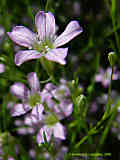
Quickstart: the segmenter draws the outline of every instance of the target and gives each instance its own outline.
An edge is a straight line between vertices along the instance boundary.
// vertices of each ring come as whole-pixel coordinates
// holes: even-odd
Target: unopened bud
[[[76,102],[78,106],[83,107],[86,105],[87,101],[85,96],[83,95],[81,95],[76,98]]]
[[[115,52],[110,52],[108,55],[108,59],[111,66],[114,66],[115,65],[117,56],[116,56]]]

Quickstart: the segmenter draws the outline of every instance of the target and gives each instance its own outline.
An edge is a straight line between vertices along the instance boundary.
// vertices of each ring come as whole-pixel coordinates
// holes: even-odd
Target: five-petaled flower
[[[55,28],[55,19],[52,13],[51,12],[45,13],[44,11],[40,11],[36,14],[35,19],[35,24],[37,28],[37,33],[34,33],[25,27],[23,26],[17,26],[13,28],[12,32],[8,32],[9,37],[17,44],[28,48],[28,50],[19,51],[15,56],[15,64],[19,66],[26,61],[33,59],[37,59],[42,57],[42,56],[51,61],[54,61],[63,65],[66,64],[65,58],[66,58],[68,50],[68,48],[57,48],[65,44],[71,40],[82,32],[82,28],[77,21],[71,21],[67,26],[65,30],[60,36],[56,37]]]
[[[14,116],[19,116],[24,114],[28,112],[29,111],[34,109],[34,111],[37,107],[41,107],[42,105],[42,104],[44,97],[43,98],[41,91],[40,93],[40,88],[39,81],[37,77],[36,73],[32,72],[30,73],[29,73],[27,77],[31,90],[28,89],[23,83],[17,82],[13,84],[10,88],[11,93],[19,99],[21,100],[21,103],[18,103],[14,104],[13,108],[11,108],[11,114],[14,118]]]

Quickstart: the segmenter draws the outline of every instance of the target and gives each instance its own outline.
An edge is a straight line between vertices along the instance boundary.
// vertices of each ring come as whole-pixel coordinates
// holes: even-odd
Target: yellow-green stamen
[[[38,40],[40,41],[36,41],[36,44],[35,42],[33,48],[41,53],[45,53],[44,54],[48,52],[49,50],[54,48],[53,44],[52,43],[49,39],[46,39],[43,41]]]
[[[41,98],[39,94],[38,93],[34,93],[34,94],[30,96],[29,101],[29,105],[32,107],[34,107],[36,104],[41,103]]]

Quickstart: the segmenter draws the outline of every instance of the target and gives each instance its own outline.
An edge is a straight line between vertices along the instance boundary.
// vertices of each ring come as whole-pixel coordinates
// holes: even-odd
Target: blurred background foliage
[[[79,84],[83,86],[83,90],[84,95],[89,96],[89,102],[95,101],[97,97],[102,95],[108,92],[108,88],[102,87],[101,83],[95,83],[95,77],[100,67],[104,68],[106,70],[110,65],[108,61],[108,53],[112,51],[116,52],[117,58],[116,66],[119,71],[120,69],[120,4],[120,0],[99,0],[101,1],[93,0],[49,0],[12,0],[14,1],[6,0],[0,0],[0,62],[5,64],[6,71],[0,75],[0,97],[2,112],[0,112],[0,127],[2,132],[8,131],[12,133],[12,129],[14,128],[10,115],[6,108],[7,102],[14,99],[9,93],[9,87],[16,81],[23,82],[27,84],[26,78],[26,74],[30,72],[37,71],[40,81],[45,80],[49,78],[38,61],[31,61],[31,63],[27,62],[20,67],[16,67],[14,63],[14,56],[19,47],[11,42],[7,35],[7,32],[12,30],[13,27],[17,25],[21,25],[25,26],[29,28],[33,31],[37,31],[36,30],[34,22],[34,17],[38,10],[43,10],[52,12],[55,16],[58,29],[57,33],[58,35],[63,32],[68,23],[72,20],[78,20],[80,24],[83,28],[83,33],[67,44],[65,46],[69,47],[69,52],[67,58],[67,63],[64,67],[57,64],[54,75],[55,77],[56,83],[58,83],[61,76],[68,80],[79,79]],[[120,159],[120,139],[110,131],[109,132],[104,145],[102,148],[101,152],[108,152],[112,153],[113,159]],[[64,143],[69,147],[70,151],[74,150],[73,149],[73,145],[78,141],[85,135],[84,130],[80,125],[80,128],[75,129],[77,133],[72,133],[72,131],[68,126],[68,132],[70,136]],[[98,107],[96,112],[91,112],[90,110],[91,104],[89,107],[88,112],[88,116],[87,121],[89,127],[91,123],[95,124],[102,117],[104,110],[104,103],[100,102],[102,103],[97,106]],[[79,152],[95,152],[97,144],[100,139],[100,135],[98,133],[95,137],[93,135],[94,143],[91,148],[91,142],[83,144],[79,151],[79,148],[74,151]],[[120,94],[120,81],[118,80],[112,83],[112,88]],[[68,121],[63,122],[66,126],[69,122],[69,119]],[[82,120],[78,122],[82,125]],[[45,86],[41,83],[41,87]],[[78,135],[80,131],[82,134]]]

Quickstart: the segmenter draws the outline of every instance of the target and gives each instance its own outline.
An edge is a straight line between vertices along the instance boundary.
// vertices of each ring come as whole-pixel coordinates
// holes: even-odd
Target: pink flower
[[[42,98],[40,90],[40,86],[39,81],[37,77],[36,73],[32,72],[30,73],[29,73],[27,77],[31,90],[30,90],[22,83],[17,82],[12,85],[10,89],[11,93],[19,99],[20,99],[22,103],[20,103],[14,104],[14,105],[11,110],[11,115],[14,116],[18,116],[22,115],[26,113],[32,109],[34,113],[34,109],[35,110],[42,112],[43,108],[42,102]]]
[[[17,26],[13,28],[12,32],[8,32],[9,37],[17,44],[21,46],[23,46],[29,49],[30,50],[26,50],[20,51],[15,55],[15,64],[19,66],[26,61],[33,59],[37,59],[43,57],[43,56],[47,59],[51,61],[54,61],[63,65],[66,64],[65,58],[66,58],[68,50],[68,48],[57,48],[65,44],[81,33],[83,31],[77,21],[71,21],[67,26],[65,30],[60,36],[56,37],[55,30],[55,19],[52,13],[48,12],[48,13],[43,12],[45,11],[40,11],[36,14],[35,19],[35,24],[37,28],[37,33],[34,33],[25,27],[23,26]]]
[[[73,105],[70,99],[70,93],[69,89],[66,84],[68,83],[64,80],[62,80],[60,86],[54,86],[53,84],[49,83],[46,85],[41,93],[41,94],[45,95],[42,97],[44,97],[43,99],[46,104],[43,110],[38,111],[34,109],[32,111],[25,119],[25,124],[33,127],[37,127],[37,125],[40,129],[37,135],[37,143],[40,144],[44,142],[44,133],[45,133],[47,141],[50,141],[52,135],[56,138],[63,140],[66,139],[64,126],[59,121],[71,115],[73,109]],[[41,116],[41,120],[40,118]]]
[[[102,68],[100,68],[99,73],[96,75],[95,80],[97,82],[101,82],[104,87],[107,88],[109,86],[111,77],[112,69],[111,68],[107,68],[107,70],[105,70]],[[119,79],[119,73],[116,68],[114,68],[113,79],[111,80],[115,80]]]

